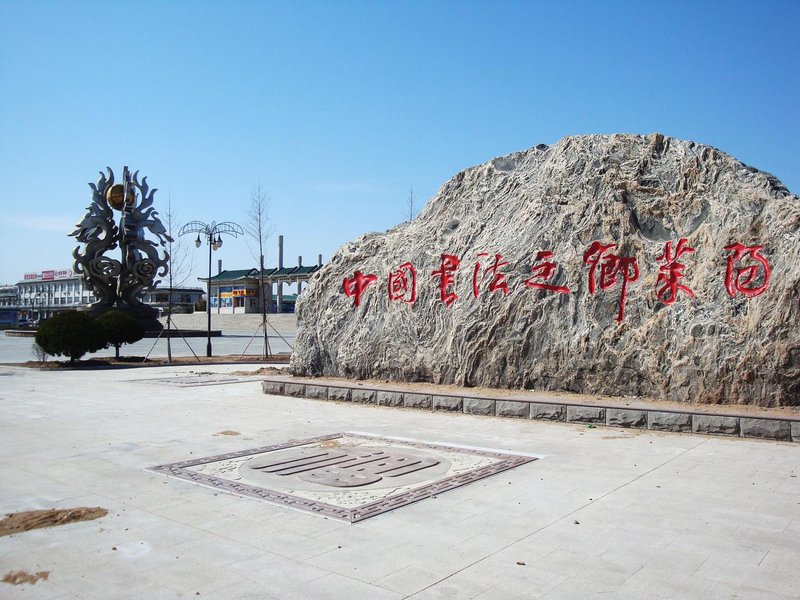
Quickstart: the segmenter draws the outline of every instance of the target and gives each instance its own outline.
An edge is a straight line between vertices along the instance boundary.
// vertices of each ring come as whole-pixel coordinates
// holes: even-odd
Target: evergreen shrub
[[[48,354],[54,356],[67,356],[72,364],[85,354],[95,352],[107,346],[107,342],[104,330],[99,324],[86,313],[77,311],[70,311],[57,314],[41,323],[37,331],[35,338],[36,343]]]

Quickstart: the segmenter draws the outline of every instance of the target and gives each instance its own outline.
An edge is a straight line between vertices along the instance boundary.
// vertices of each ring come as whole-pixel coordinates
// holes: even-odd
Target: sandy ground
[[[12,535],[35,529],[58,526],[81,521],[92,520],[103,517],[109,512],[105,509],[100,507],[78,507],[66,509],[33,510],[7,514],[5,518],[0,521],[0,536]]]

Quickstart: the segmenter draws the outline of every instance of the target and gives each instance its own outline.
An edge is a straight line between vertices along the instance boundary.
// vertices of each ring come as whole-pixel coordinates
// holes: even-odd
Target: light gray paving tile
[[[740,564],[735,561],[721,560],[718,556],[713,556],[696,570],[695,575],[729,587],[755,587],[772,593],[786,595],[797,595],[800,578],[796,570],[790,574],[784,571],[775,569],[770,567],[746,565]]]
[[[397,552],[385,547],[378,540],[371,544],[359,544],[348,546],[338,547],[307,559],[306,563],[326,571],[339,574],[350,578],[369,583],[382,578],[414,562],[415,557]],[[376,560],[375,556],[384,556],[385,560]]]
[[[187,557],[185,558],[176,558],[172,563],[145,570],[140,572],[138,582],[147,582],[187,594],[194,595],[199,591],[210,592],[233,584],[240,580],[239,576],[228,569],[211,565]],[[133,571],[130,576],[135,577]]]
[[[167,600],[186,599],[188,595],[150,582],[146,587],[139,590],[133,593],[123,596],[127,600]]]
[[[498,587],[507,591],[511,594],[527,594],[531,597],[540,597],[565,580],[569,577],[562,574],[544,570],[523,560],[513,561],[500,560],[495,557],[491,557],[462,571],[459,575],[471,580],[478,581],[484,586],[482,593],[494,587]],[[517,564],[523,561],[527,564]]]
[[[642,562],[635,556],[629,556],[622,560],[613,559],[605,553],[601,557],[589,556],[578,551],[571,551],[557,550],[534,562],[534,566],[538,569],[549,572],[559,573],[569,577],[575,577],[587,580],[613,585],[618,585],[625,581],[643,566]]]
[[[291,588],[282,592],[282,598],[286,600],[306,600],[312,598],[316,600],[340,600],[344,598],[361,598],[379,600],[401,600],[402,595],[377,586],[366,583],[347,577],[335,574],[329,574],[320,578]]]
[[[281,587],[246,579],[216,590],[211,595],[212,598],[222,600],[282,600],[281,591],[274,592],[275,587]],[[200,599],[206,594],[201,594]]]
[[[661,597],[674,599],[683,598],[707,598],[711,596],[717,586],[715,582],[696,575],[677,577],[670,573],[666,573],[657,568],[648,566],[639,570],[623,583],[618,589],[620,593],[638,595],[642,598]]]
[[[298,560],[307,559],[335,548],[340,543],[333,539],[320,539],[316,536],[305,535],[295,531],[280,530],[274,533],[247,540],[246,545],[250,547],[287,558]]]
[[[500,585],[491,588],[480,594],[475,596],[473,600],[528,600],[535,597],[543,597],[541,596],[533,596],[530,592],[518,593],[513,592],[506,588]]]
[[[442,579],[443,575],[443,570],[440,565],[435,564],[419,565],[415,564],[401,568],[383,577],[372,582],[376,586],[401,594],[405,596],[414,594],[432,585]]]
[[[798,596],[796,593],[786,594],[782,594],[748,585],[728,585],[724,583],[718,583],[713,589],[708,597],[717,600],[743,599],[752,600],[797,600]]]
[[[195,526],[201,530],[209,532],[231,540],[240,541],[248,541],[262,536],[268,534],[270,528],[257,521],[237,516],[224,516],[204,523],[199,523]]]
[[[625,593],[621,592],[619,585],[584,577],[582,574],[576,574],[551,589],[540,597],[549,600],[567,600],[600,597],[605,598],[639,600],[643,597],[636,593]],[[660,596],[648,596],[648,600],[653,599],[658,600]]]
[[[461,573],[457,573],[449,577],[443,578],[438,582],[417,592],[409,597],[415,600],[451,600],[463,598],[474,598],[485,592],[492,587],[489,583]]]
[[[328,575],[329,572],[304,562],[275,555],[256,557],[255,558],[237,563],[229,567],[229,571],[240,578],[246,578],[261,584],[271,584],[275,590],[281,590],[304,584]]]

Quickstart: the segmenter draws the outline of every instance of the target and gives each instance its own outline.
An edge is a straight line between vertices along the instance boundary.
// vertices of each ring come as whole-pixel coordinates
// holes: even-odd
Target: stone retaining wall
[[[270,378],[261,382],[264,394],[281,395],[314,399],[450,412],[511,418],[534,419],[662,431],[734,436],[800,442],[800,418],[763,417],[657,409],[616,407],[607,405],[545,402],[518,398],[511,399],[482,396],[425,393],[367,387],[328,384],[304,380],[288,381],[284,378]]]

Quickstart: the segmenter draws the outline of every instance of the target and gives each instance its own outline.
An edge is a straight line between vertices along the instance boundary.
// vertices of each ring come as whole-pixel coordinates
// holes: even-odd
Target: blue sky
[[[659,133],[712,145],[780,178],[795,194],[800,190],[800,2],[136,2],[45,2],[0,0],[0,159],[0,283],[14,283],[27,271],[69,267],[75,242],[66,236],[91,200],[87,184],[107,165],[119,173],[125,164],[147,176],[162,209],[170,195],[179,220],[245,222],[250,192],[258,183],[271,196],[271,228],[285,237],[286,261],[312,263],[320,252],[327,261],[339,246],[367,231],[384,231],[403,220],[411,187],[420,207],[456,172],[491,158],[581,133]],[[255,265],[244,240],[229,240],[218,254],[227,269]],[[203,275],[208,254],[191,246],[196,275]],[[268,249],[267,264],[275,264],[275,235]]]

